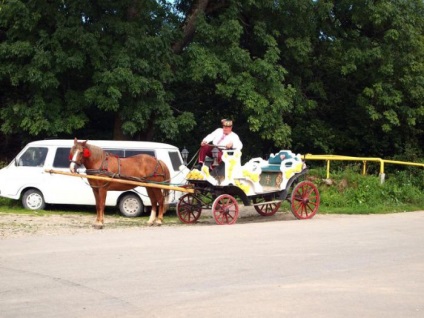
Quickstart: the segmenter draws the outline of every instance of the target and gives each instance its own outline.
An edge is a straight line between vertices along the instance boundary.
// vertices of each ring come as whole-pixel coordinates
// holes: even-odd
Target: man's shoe
[[[202,164],[201,163],[197,163],[193,168],[194,169],[201,170],[202,166]]]

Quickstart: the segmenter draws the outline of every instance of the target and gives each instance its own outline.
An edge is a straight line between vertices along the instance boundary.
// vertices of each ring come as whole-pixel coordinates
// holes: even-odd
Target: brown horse
[[[120,158],[112,154],[107,153],[101,148],[87,143],[87,141],[79,142],[75,137],[74,145],[71,149],[70,154],[70,169],[72,173],[76,173],[76,165],[84,165],[87,170],[87,174],[113,177],[138,181],[145,183],[151,182],[156,183],[169,183],[170,179],[170,173],[168,168],[165,163],[149,155],[141,154],[125,158]],[[96,203],[97,217],[93,227],[98,229],[102,229],[104,224],[104,211],[107,191],[123,191],[132,189],[137,186],[133,185],[92,179],[87,179],[92,188],[95,198]],[[152,204],[151,214],[148,223],[150,225],[156,224],[161,225],[163,220],[163,216],[168,206],[168,194],[169,190],[163,190],[158,188],[146,187],[147,192]],[[156,219],[157,209],[159,213]]]

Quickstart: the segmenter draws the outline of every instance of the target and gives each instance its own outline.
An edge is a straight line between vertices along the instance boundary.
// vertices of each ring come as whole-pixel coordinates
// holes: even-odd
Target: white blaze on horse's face
[[[80,151],[78,150],[76,150],[71,160],[70,167],[70,171],[73,173],[77,172],[76,171],[76,162]]]

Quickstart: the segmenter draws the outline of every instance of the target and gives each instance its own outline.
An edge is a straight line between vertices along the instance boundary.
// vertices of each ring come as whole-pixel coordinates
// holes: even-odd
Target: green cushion
[[[291,156],[287,151],[281,151],[278,153],[274,155],[276,156],[268,158],[268,162],[271,164],[279,164],[283,161],[282,160],[280,156],[282,155],[286,156],[284,157],[285,161],[287,159],[293,158],[292,154]]]

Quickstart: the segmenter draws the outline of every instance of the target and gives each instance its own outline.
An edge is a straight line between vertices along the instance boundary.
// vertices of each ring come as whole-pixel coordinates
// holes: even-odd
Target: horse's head
[[[90,157],[90,151],[87,146],[87,141],[79,142],[78,142],[77,138],[75,138],[73,147],[71,148],[69,157],[70,159],[70,171],[75,174],[77,166],[80,166],[84,164],[84,160]]]

